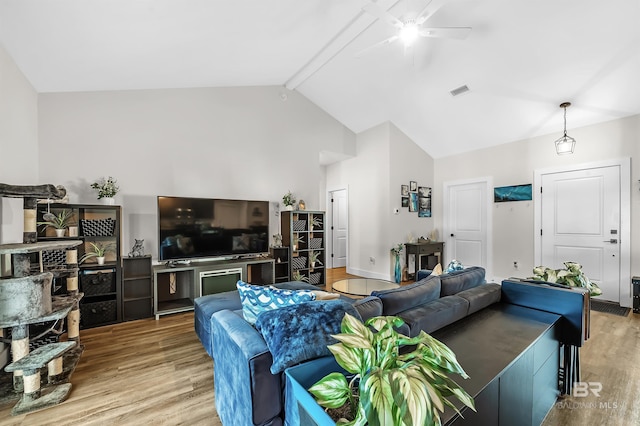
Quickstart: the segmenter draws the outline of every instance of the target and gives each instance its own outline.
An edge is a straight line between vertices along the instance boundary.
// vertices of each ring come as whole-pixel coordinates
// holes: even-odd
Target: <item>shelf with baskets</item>
[[[325,213],[321,211],[281,211],[281,226],[284,245],[291,248],[289,255],[289,279],[294,280],[300,280],[307,281],[312,284],[321,286],[325,284],[326,277],[325,272],[326,257],[325,248]]]
[[[49,213],[57,216],[64,215],[68,216],[68,225],[63,236],[57,236],[54,227],[49,225],[38,225],[38,240],[61,240],[74,239],[82,242],[78,247],[79,289],[84,295],[80,302],[80,328],[88,328],[115,323],[122,321],[121,306],[121,207],[84,204],[71,204],[53,203],[38,205],[37,221],[40,223],[47,222],[44,214]],[[52,250],[42,254],[43,269],[56,269],[63,264],[66,256],[64,251]],[[99,260],[95,252],[105,248],[104,259]]]

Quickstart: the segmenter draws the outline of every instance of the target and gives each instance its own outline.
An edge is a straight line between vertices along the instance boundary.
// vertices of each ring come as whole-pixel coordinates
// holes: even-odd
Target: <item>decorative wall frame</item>
[[[409,190],[411,192],[416,192],[418,187],[417,182],[415,181],[410,181],[410,185]]]
[[[532,184],[525,184],[521,185],[517,185],[498,187],[494,187],[494,202],[523,201],[532,200]]]
[[[402,184],[401,187],[401,196],[406,197],[408,197],[409,191],[409,186],[405,184]]]

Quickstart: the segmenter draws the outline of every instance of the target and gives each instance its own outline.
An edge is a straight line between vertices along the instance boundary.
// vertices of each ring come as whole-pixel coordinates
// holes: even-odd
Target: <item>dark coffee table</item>
[[[340,293],[351,296],[358,296],[362,297],[369,296],[372,291],[378,291],[398,288],[399,284],[384,280],[364,278],[353,278],[349,279],[346,279],[335,282],[332,286],[333,290]]]

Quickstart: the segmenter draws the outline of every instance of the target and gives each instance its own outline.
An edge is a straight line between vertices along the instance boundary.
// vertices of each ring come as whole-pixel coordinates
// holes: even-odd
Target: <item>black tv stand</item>
[[[275,262],[273,258],[267,257],[266,258],[232,259],[187,263],[188,261],[171,260],[153,268],[154,282],[154,314],[157,320],[162,315],[193,310],[193,300],[202,295],[202,277],[210,272],[220,270],[231,270],[236,269],[241,271],[242,280],[253,284],[264,285],[274,284],[274,266]]]

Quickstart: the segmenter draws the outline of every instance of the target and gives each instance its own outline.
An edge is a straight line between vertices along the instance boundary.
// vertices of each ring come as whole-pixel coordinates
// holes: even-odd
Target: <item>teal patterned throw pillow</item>
[[[250,285],[241,280],[237,282],[237,287],[242,305],[243,315],[246,321],[252,324],[255,324],[258,314],[265,311],[276,309],[286,306],[298,304],[303,302],[315,300],[315,295],[312,291],[306,290],[284,290],[269,286]]]

